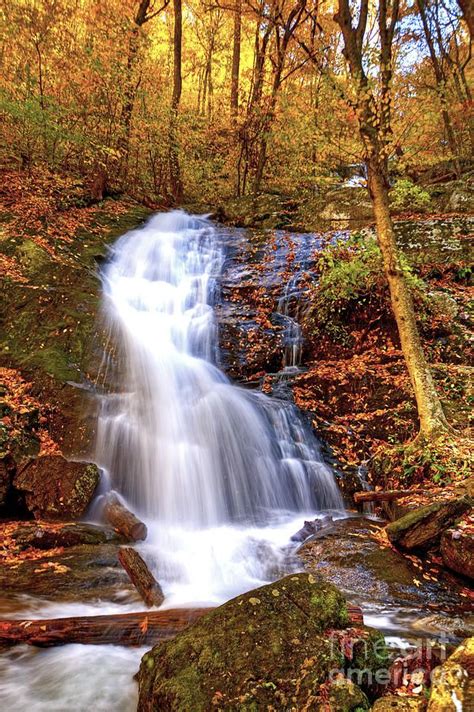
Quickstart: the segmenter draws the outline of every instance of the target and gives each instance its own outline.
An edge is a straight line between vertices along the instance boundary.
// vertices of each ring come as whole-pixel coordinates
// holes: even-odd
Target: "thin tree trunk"
[[[240,65],[241,43],[242,8],[242,0],[236,0],[234,14],[233,37],[232,69],[231,74],[231,87],[230,108],[232,117],[237,117],[239,108],[239,83]]]
[[[410,290],[405,278],[396,245],[394,228],[389,209],[388,187],[382,171],[375,160],[368,160],[368,184],[375,217],[378,242],[381,251],[389,287],[392,306],[397,325],[403,352],[414,391],[417,404],[420,426],[420,434],[430,440],[434,439],[449,428],[437,394],[429,366],[426,361],[417,327],[414,307]]]
[[[139,26],[135,24],[130,33],[127,60],[124,96],[120,120],[120,132],[119,146],[122,152],[125,164],[127,163],[128,157],[130,138],[132,113],[135,99],[135,91],[133,74],[138,52],[139,38]]]
[[[446,77],[436,52],[426,12],[426,8],[424,0],[417,0],[417,4],[425,36],[428,46],[436,82],[436,88],[441,107],[441,115],[445,129],[446,137],[454,162],[455,170],[458,177],[461,175],[461,170],[458,153],[458,148],[456,139],[448,109],[448,105],[446,93]]]
[[[174,203],[178,203],[182,200],[183,192],[179,160],[178,129],[178,118],[182,87],[182,0],[173,0],[174,11],[173,68],[173,89],[171,105],[171,110],[169,130],[169,163],[170,193]]]
[[[140,0],[133,22],[134,23],[129,35],[127,59],[125,74],[124,98],[121,111],[120,122],[120,131],[118,144],[123,158],[122,170],[127,173],[133,109],[135,101],[138,83],[135,77],[135,67],[139,57],[140,37],[141,29],[145,23],[160,13],[167,7],[169,0],[164,0],[162,6],[158,9],[150,13],[151,0]]]

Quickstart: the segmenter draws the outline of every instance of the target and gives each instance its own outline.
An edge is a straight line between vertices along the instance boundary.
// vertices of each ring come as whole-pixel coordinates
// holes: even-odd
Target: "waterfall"
[[[300,271],[288,281],[283,293],[278,302],[278,311],[284,318],[283,347],[284,345],[283,364],[284,369],[296,370],[301,364],[303,342],[303,336],[301,327],[298,322],[298,318],[300,291],[298,284],[301,274]]]
[[[232,546],[250,536],[255,542],[256,530],[274,527],[303,513],[342,508],[342,500],[330,469],[323,463],[317,442],[303,417],[292,404],[234,386],[215,365],[218,349],[218,330],[213,305],[218,297],[219,281],[226,254],[218,233],[209,220],[176,211],[154,216],[143,228],[127,233],[116,242],[102,274],[104,320],[110,346],[104,357],[105,380],[114,386],[102,395],[97,432],[97,459],[110,483],[147,522],[151,533],[149,546],[157,545],[161,572],[166,560],[176,568],[181,556],[183,569],[193,566],[193,541],[201,540],[200,557],[208,544],[215,549],[208,562],[215,557],[216,531],[232,531]]]

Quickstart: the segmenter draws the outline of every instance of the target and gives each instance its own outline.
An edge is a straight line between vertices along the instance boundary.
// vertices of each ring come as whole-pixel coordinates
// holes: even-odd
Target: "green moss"
[[[434,502],[434,503],[415,509],[389,524],[386,528],[387,533],[392,541],[396,541],[406,530],[416,525],[430,515],[440,510],[444,504],[443,502]]]
[[[205,693],[201,689],[199,676],[197,670],[192,666],[187,666],[171,679],[165,682],[162,689],[163,698],[171,701],[171,706],[167,708],[176,712],[188,712],[191,710],[196,710],[205,709],[206,699]]]
[[[328,631],[341,630],[347,621],[347,608],[342,594],[333,586],[325,581],[308,574],[290,575],[277,582],[240,596],[208,614],[174,639],[152,649],[156,664],[151,671],[147,658],[143,662],[139,672],[140,692],[140,709],[157,709],[206,711],[212,708],[212,701],[217,693],[217,706],[231,710],[265,709],[269,706],[280,709],[282,699],[295,699],[296,706],[301,705],[318,690],[332,669],[340,669],[343,661],[339,645]]]
[[[32,240],[24,240],[19,247],[17,251],[18,259],[23,269],[26,273],[31,275],[40,270],[49,262],[50,257],[46,251],[40,247]]]

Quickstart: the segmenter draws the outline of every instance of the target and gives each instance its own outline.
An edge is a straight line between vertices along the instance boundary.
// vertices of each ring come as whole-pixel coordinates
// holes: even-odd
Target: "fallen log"
[[[119,549],[118,558],[120,563],[124,569],[143,600],[149,607],[154,606],[159,607],[163,602],[165,597],[159,583],[153,576],[146,563],[137,551],[131,547],[123,547]]]
[[[105,503],[103,509],[103,515],[106,521],[117,531],[130,541],[137,541],[146,539],[147,533],[147,526],[142,522],[131,512],[123,505],[115,494],[108,494],[105,499]]]
[[[413,494],[413,491],[405,490],[388,490],[386,491],[366,491],[356,492],[354,495],[354,500],[356,503],[371,502],[377,502],[392,501],[399,498]]]
[[[161,641],[168,640],[184,630],[205,614],[210,612],[213,608],[203,608],[187,609],[183,608],[152,612],[145,612],[100,616],[92,616],[37,620],[0,620],[0,645],[11,646],[18,644],[25,644],[41,647],[51,647],[74,643],[93,645],[112,644],[126,646],[135,646],[154,645]],[[348,606],[349,617],[354,626],[364,623],[361,609],[355,606]]]
[[[177,633],[183,630],[212,609],[208,608],[187,609],[183,608],[152,612],[145,612],[99,616],[91,616],[38,620],[0,620],[0,645],[13,645],[23,643],[40,647],[49,647],[72,643],[89,644],[114,644],[126,646],[138,646],[152,644],[173,638]]]

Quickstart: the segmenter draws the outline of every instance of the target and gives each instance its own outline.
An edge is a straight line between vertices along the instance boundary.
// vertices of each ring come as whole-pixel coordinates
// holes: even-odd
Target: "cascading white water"
[[[285,319],[285,324],[283,336],[284,351],[283,360],[283,367],[287,370],[294,370],[298,368],[301,363],[303,344],[303,338],[302,329],[298,321],[297,316],[298,308],[293,308],[293,302],[299,303],[300,296],[300,292],[298,288],[298,281],[301,273],[297,273],[295,276],[289,279],[283,293],[278,302],[278,311]]]
[[[113,360],[116,379],[114,392],[103,395],[98,427],[97,460],[107,474],[110,483],[149,524],[148,550],[166,584],[179,581],[186,587],[181,597],[217,599],[257,584],[268,576],[254,560],[262,542],[287,543],[294,518],[325,509],[341,509],[342,501],[331,471],[322,461],[315,438],[293,405],[233,386],[215,364],[218,345],[213,303],[225,257],[218,232],[208,220],[177,211],[153,217],[142,229],[126,233],[115,245],[103,274],[105,322],[117,356],[106,354],[104,365]]]

